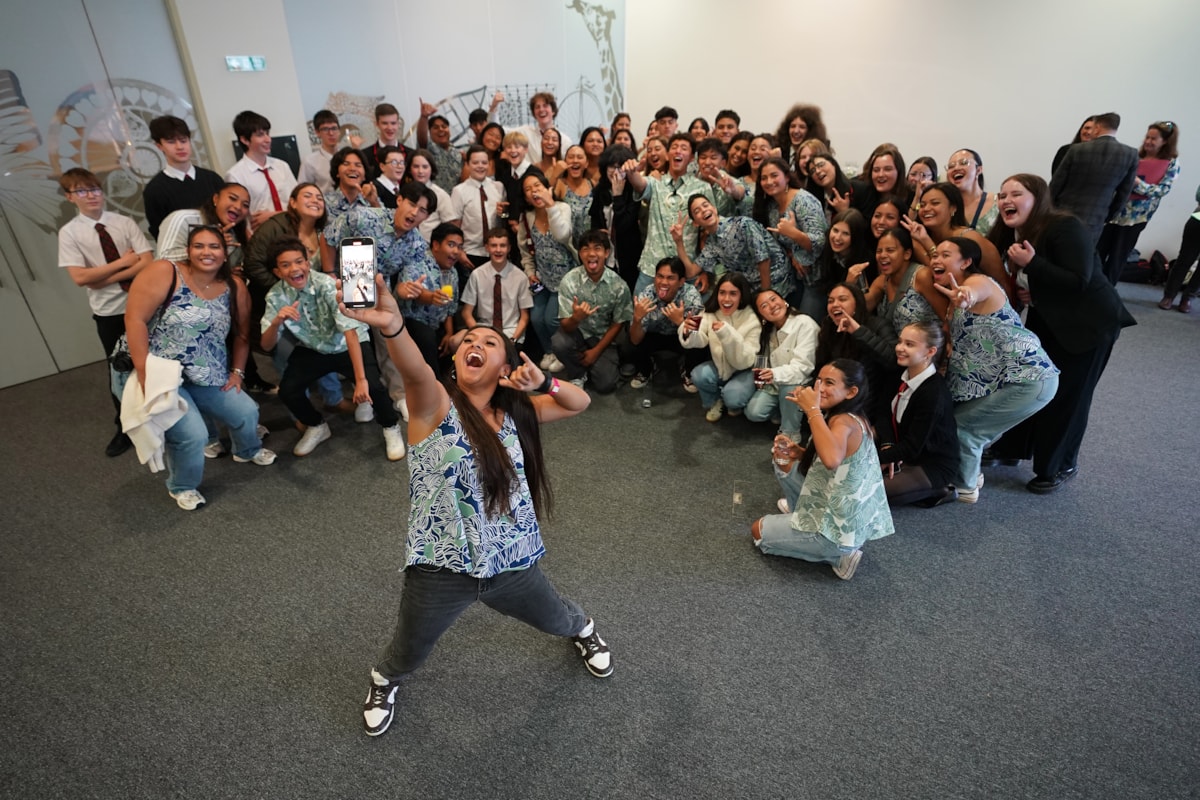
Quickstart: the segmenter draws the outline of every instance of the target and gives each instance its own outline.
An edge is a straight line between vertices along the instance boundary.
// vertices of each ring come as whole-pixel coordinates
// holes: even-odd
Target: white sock
[[[576,638],[585,638],[591,635],[594,630],[594,621],[589,618],[584,628],[580,632],[576,634]]]

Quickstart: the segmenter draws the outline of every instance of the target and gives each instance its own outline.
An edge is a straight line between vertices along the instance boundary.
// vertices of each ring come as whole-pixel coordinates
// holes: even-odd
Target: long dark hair
[[[216,277],[225,282],[229,292],[229,305],[231,318],[229,335],[226,341],[231,344],[234,338],[246,338],[248,333],[241,328],[238,311],[238,285],[245,285],[235,275],[227,254],[218,271]],[[224,235],[222,230],[218,225],[204,224],[190,227],[187,238],[188,258],[190,266],[190,247],[195,237],[202,232],[212,233],[220,240],[224,249]]]
[[[958,229],[968,227],[963,208],[963,201],[961,192],[956,185],[947,181],[935,182],[927,187],[922,194],[923,198],[929,191],[938,191],[943,195],[952,210],[949,222],[950,229]]]
[[[786,178],[788,188],[800,190],[800,183],[796,175],[790,170],[786,161],[779,157],[768,157],[760,166],[752,208],[752,216],[754,220],[765,227],[769,226],[768,213],[769,206],[776,203],[775,199],[767,195],[761,186],[762,170],[769,165],[777,167]],[[786,216],[786,208],[779,213],[781,218]]]
[[[636,154],[630,149],[622,145],[610,145],[600,154],[599,163],[600,176],[592,193],[593,205],[607,206],[613,199],[611,182],[607,173],[608,167],[618,167],[630,160],[636,159]],[[633,194],[632,186],[627,180],[623,195],[632,198]]]
[[[1019,183],[1034,197],[1034,203],[1027,221],[1021,233],[1021,238],[1029,241],[1036,249],[1040,243],[1040,237],[1048,227],[1061,220],[1072,218],[1072,214],[1057,210],[1052,203],[1046,181],[1039,176],[1027,173],[1020,173],[1004,178],[1000,186],[1012,180]],[[1002,218],[993,226],[988,238],[1001,254],[1007,253],[1008,249],[1016,240],[1016,230],[1003,223]]]
[[[850,414],[856,416],[867,425],[870,436],[870,425],[864,413],[869,389],[865,367],[859,361],[847,358],[838,358],[826,364],[842,373],[845,386],[859,389],[853,397],[849,397],[823,413],[826,420],[831,420],[840,414]],[[810,442],[799,464],[800,473],[806,475],[816,455],[816,447]],[[865,440],[860,447],[871,444]]]
[[[787,299],[776,290],[768,287],[759,289],[754,295],[752,303],[753,308],[761,323],[761,328],[758,355],[769,355],[771,338],[777,329],[774,324],[763,317],[758,307],[759,298],[768,293],[776,294],[788,307],[788,317],[800,314],[800,310],[787,303]]]
[[[205,224],[215,226],[220,230],[222,226],[217,214],[215,198],[221,193],[232,187],[238,188],[250,196],[249,190],[243,185],[237,182],[225,182],[218,191],[206,199],[199,209],[201,217]],[[241,247],[245,247],[248,241],[248,226],[249,213],[230,230]],[[190,244],[191,236],[189,232],[188,243]]]
[[[510,512],[509,499],[520,483],[515,466],[496,432],[460,388],[453,371],[441,380],[458,413],[468,440],[471,444],[484,495],[486,514],[494,517]],[[545,468],[539,425],[535,409],[527,394],[498,384],[494,390],[490,401],[492,408],[504,412],[512,418],[525,459],[524,469],[536,515],[544,519],[551,513],[553,494]],[[476,325],[468,330],[485,329],[495,332],[504,343],[507,363],[515,370],[521,362],[514,344],[503,332],[486,325]]]
[[[830,223],[830,230],[835,224],[844,223],[850,229],[851,245],[843,256],[834,252],[827,242],[820,255],[818,273],[827,277],[825,284],[829,289],[845,279],[849,267],[859,263],[871,262],[874,255],[870,248],[871,233],[867,221],[859,210],[853,208],[849,208],[834,215]]]
[[[290,205],[295,201],[302,190],[308,187],[316,188],[320,193],[320,189],[315,183],[307,182],[299,184],[294,188],[289,197],[289,202],[285,213],[290,225],[290,228],[293,233],[299,232],[300,222],[300,214]],[[322,232],[328,220],[328,209],[326,205],[324,213],[315,222],[314,227],[317,232]]]
[[[726,283],[731,283],[740,291],[738,310],[744,309],[751,302],[751,288],[746,278],[743,274],[735,272],[726,272],[717,279],[711,295],[704,305],[704,312],[716,314],[719,310],[718,291],[721,286]]]
[[[852,334],[839,332],[833,317],[827,316],[821,321],[814,363],[817,369],[826,364],[839,359],[857,359],[860,352],[860,345]],[[829,294],[841,287],[850,292],[855,302],[855,311],[852,317],[860,326],[866,325],[869,314],[864,294],[857,285],[846,282],[840,282],[829,288]]]
[[[806,127],[805,139],[817,139],[829,147],[829,141],[827,132],[821,116],[821,110],[819,106],[808,104],[796,104],[790,108],[777,129],[776,138],[781,154],[785,161],[793,161],[789,129],[793,119],[800,118],[804,120]]]

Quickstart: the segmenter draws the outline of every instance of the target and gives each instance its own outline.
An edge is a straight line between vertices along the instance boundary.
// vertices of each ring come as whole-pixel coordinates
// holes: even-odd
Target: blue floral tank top
[[[570,248],[557,240],[548,232],[543,232],[531,223],[530,234],[534,248],[534,254],[537,276],[542,285],[551,292],[557,292],[563,277],[577,265],[577,258]]]
[[[222,295],[207,301],[189,289],[176,263],[175,291],[150,333],[149,341],[150,351],[160,357],[182,362],[184,381],[199,386],[223,386],[228,380],[228,351],[226,342],[231,323],[229,292],[228,285]]]
[[[936,311],[924,296],[912,286],[915,276],[922,265],[915,261],[910,263],[897,289],[895,300],[889,302],[885,292],[880,304],[878,314],[890,320],[896,333],[900,333],[904,327],[915,322],[928,321],[941,322]]]
[[[498,434],[515,468],[519,483],[511,489],[507,512],[498,517],[486,516],[484,490],[476,466],[473,448],[465,432],[456,406],[452,404],[449,411],[431,435],[410,447],[410,514],[406,545],[405,566],[428,564],[478,578],[487,578],[503,572],[520,570],[532,566],[545,552],[525,472],[523,451],[511,417],[506,416]]]
[[[1023,326],[1019,316],[1006,300],[1001,308],[990,314],[975,314],[956,307],[950,323],[951,352],[946,375],[947,384],[954,402],[959,403],[989,395],[1007,384],[1029,383],[1045,380],[1059,372],[1043,348],[1037,335]]]
[[[567,187],[562,201],[567,203],[571,210],[572,226],[572,242],[577,248],[581,237],[590,227],[590,210],[592,203],[592,197],[591,193],[581,196],[577,194]]]

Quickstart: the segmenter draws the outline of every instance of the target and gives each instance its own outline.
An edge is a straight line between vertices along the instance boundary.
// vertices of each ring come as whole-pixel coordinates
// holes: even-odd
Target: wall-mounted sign
[[[264,56],[242,56],[226,56],[225,59],[228,71],[235,72],[247,72],[264,71],[266,61]]]

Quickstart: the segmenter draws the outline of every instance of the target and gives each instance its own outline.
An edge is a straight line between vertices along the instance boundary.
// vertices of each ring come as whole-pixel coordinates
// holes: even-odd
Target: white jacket
[[[704,312],[699,329],[685,337],[686,321],[678,328],[678,337],[683,347],[697,349],[709,346],[712,359],[722,381],[728,380],[737,372],[753,367],[759,344],[761,325],[754,309],[748,306],[734,312],[729,318],[718,312]],[[719,330],[714,332],[711,325],[718,320],[726,322]]]
[[[188,403],[179,396],[178,390],[182,382],[182,363],[148,354],[145,366],[145,392],[134,374],[127,381],[122,398],[120,415],[123,429],[135,446],[140,463],[147,465],[153,473],[165,469],[164,456],[165,432],[177,423],[188,411]]]
[[[811,317],[803,314],[791,314],[776,335],[780,343],[770,351],[771,367],[775,385],[791,385],[806,384],[812,376],[820,327]]]

